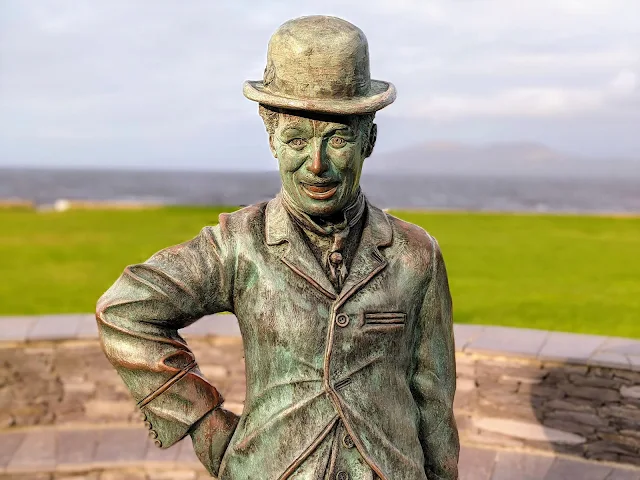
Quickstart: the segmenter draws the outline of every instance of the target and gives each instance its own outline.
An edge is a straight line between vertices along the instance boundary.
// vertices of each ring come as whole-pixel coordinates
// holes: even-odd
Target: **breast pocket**
[[[368,313],[363,313],[363,328],[368,329],[382,330],[391,329],[398,329],[404,327],[406,320],[406,314],[402,312],[370,312]]]

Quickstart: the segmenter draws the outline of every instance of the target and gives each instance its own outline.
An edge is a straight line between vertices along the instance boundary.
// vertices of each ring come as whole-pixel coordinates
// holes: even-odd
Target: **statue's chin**
[[[308,198],[303,197],[302,201],[296,202],[297,205],[302,211],[311,216],[321,217],[325,217],[333,215],[337,213],[341,210],[340,205],[334,198],[323,200]]]

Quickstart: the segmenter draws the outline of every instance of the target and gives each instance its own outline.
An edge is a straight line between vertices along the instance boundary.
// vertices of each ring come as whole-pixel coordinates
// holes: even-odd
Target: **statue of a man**
[[[376,138],[375,112],[395,100],[395,88],[389,83],[370,79],[367,40],[360,29],[336,17],[313,16],[290,20],[271,37],[263,82],[245,82],[244,95],[257,103],[267,129],[271,151],[279,164],[283,190],[275,199],[220,216],[218,225],[204,228],[196,238],[157,253],[144,263],[130,266],[98,302],[97,317],[104,350],[136,400],[156,445],[165,449],[190,434],[197,455],[212,475],[228,480],[325,479],[425,480],[457,478],[458,436],[452,409],[455,386],[455,366],[451,300],[444,262],[436,240],[422,229],[387,214],[367,202],[358,184],[364,160],[371,154]],[[240,417],[224,409],[222,395],[202,376],[192,352],[177,331],[206,315],[226,310],[236,314],[244,343],[247,388],[243,413]]]

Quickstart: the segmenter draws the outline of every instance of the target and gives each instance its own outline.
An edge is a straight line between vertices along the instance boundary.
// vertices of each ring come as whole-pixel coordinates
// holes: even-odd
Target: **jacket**
[[[243,414],[226,422],[214,439],[217,445],[203,461],[211,473],[224,480],[264,480],[289,478],[340,420],[373,472],[382,480],[456,479],[459,442],[452,408],[456,380],[451,300],[445,265],[437,241],[419,227],[396,218],[369,204],[364,228],[343,290],[337,293],[281,203],[280,196],[270,201],[220,216],[217,226],[205,227],[195,239],[159,252],[142,264],[129,266],[98,302],[97,317],[103,349],[140,406],[158,446],[167,448],[198,427],[200,420],[222,405],[222,396],[199,372],[196,360],[178,331],[208,314],[230,310],[237,316],[244,344],[247,389]]]

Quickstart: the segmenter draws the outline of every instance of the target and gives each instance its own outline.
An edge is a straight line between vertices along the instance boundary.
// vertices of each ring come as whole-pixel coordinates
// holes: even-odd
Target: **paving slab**
[[[94,315],[86,315],[80,319],[76,333],[76,338],[94,338],[98,337],[98,328],[96,319]]]
[[[458,324],[454,324],[453,328],[455,341],[456,351],[464,351],[465,347],[484,332],[485,326],[479,325]]]
[[[543,479],[550,469],[554,461],[554,456],[533,455],[522,452],[501,451],[497,453],[493,474],[490,480],[539,480]]]
[[[0,341],[25,341],[30,330],[37,321],[37,317],[25,317],[17,316],[15,317],[4,317],[0,318]]]
[[[36,322],[27,334],[27,341],[40,340],[53,340],[69,338],[75,338],[80,320],[85,315],[69,315],[53,316],[45,315],[37,318]]]
[[[180,443],[179,447],[179,451],[177,457],[178,462],[182,463],[201,464],[193,448],[193,445],[190,437],[185,437]]]
[[[636,470],[627,469],[619,468],[615,468],[606,478],[606,480],[640,480],[640,471]]]
[[[496,457],[496,451],[466,446],[462,446],[460,451],[459,464],[459,474],[460,480],[491,480],[494,464]]]
[[[613,472],[613,468],[609,466],[597,464],[593,462],[575,461],[564,458],[556,458],[551,467],[544,480],[606,480],[609,475]]]
[[[104,470],[112,473],[103,478],[120,479],[117,469],[128,468],[135,469],[164,468],[169,478],[183,478],[171,476],[171,472],[183,471],[186,478],[191,478],[189,471],[205,472],[192,449],[191,439],[187,437],[168,449],[158,449],[149,442],[145,428],[131,428],[62,429],[48,428],[37,429],[27,433],[0,433],[0,460],[9,464],[5,470],[0,469],[0,478],[28,478],[21,474],[31,471],[32,478],[50,478],[50,472],[63,472],[71,478],[74,473]],[[572,460],[566,457],[556,457],[551,453],[541,454],[530,452],[499,451],[462,445],[459,466],[461,480],[640,480],[640,469],[630,466],[614,466],[582,460]]]
[[[6,466],[6,470],[17,471],[48,471],[54,469],[56,464],[56,432],[50,429],[39,431],[32,431],[27,433],[23,441],[13,455],[11,459]]]
[[[94,314],[63,314],[59,315],[17,316],[0,317],[0,341],[15,341],[19,342],[39,340],[54,340],[80,338],[98,338],[98,329]],[[241,336],[236,316],[232,314],[216,314],[203,317],[188,327],[180,331],[187,335],[200,335]]]
[[[640,371],[640,341],[623,338],[610,338],[596,353],[596,355],[605,356],[615,362],[619,362],[623,365],[625,360],[629,363],[629,368],[633,370]],[[597,361],[597,358],[592,358],[592,361]]]
[[[62,430],[57,432],[57,442],[56,457],[57,465],[62,468],[79,464],[87,464],[92,462],[95,456],[97,447],[101,438],[101,430]]]
[[[550,332],[547,340],[539,352],[538,357],[541,360],[550,360],[562,362],[576,363],[577,362],[584,363],[609,339],[606,337],[557,332]]]
[[[572,445],[577,445],[585,443],[586,439],[582,436],[545,426],[540,424],[518,420],[507,419],[496,417],[475,417],[472,421],[475,428],[481,430],[499,434],[514,438],[555,444]]]
[[[486,327],[482,334],[473,340],[466,346],[465,351],[469,351],[481,353],[496,353],[502,355],[536,357],[543,347],[549,335],[549,332],[541,330],[510,328],[506,327]]]
[[[151,443],[148,438],[148,431],[140,427],[136,429],[129,428],[125,429],[103,429],[96,451],[93,461],[98,464],[131,463],[136,463],[145,458],[146,452]]]
[[[640,371],[640,355],[626,355],[629,360],[631,365],[631,369],[635,371]]]
[[[587,364],[591,366],[599,366],[613,368],[631,369],[631,362],[626,355],[614,352],[602,351],[597,351],[587,360]]]
[[[4,434],[0,435],[0,472],[4,471],[3,470],[13,457],[15,453],[23,442],[26,436],[24,433],[11,433],[9,434]]]
[[[613,337],[608,339],[599,349],[600,352],[615,353],[630,356],[640,356],[640,341],[625,338]]]
[[[183,443],[185,443],[186,439],[184,439],[168,448],[159,448],[154,445],[149,445],[144,458],[144,462],[155,463],[172,464],[176,463]]]

